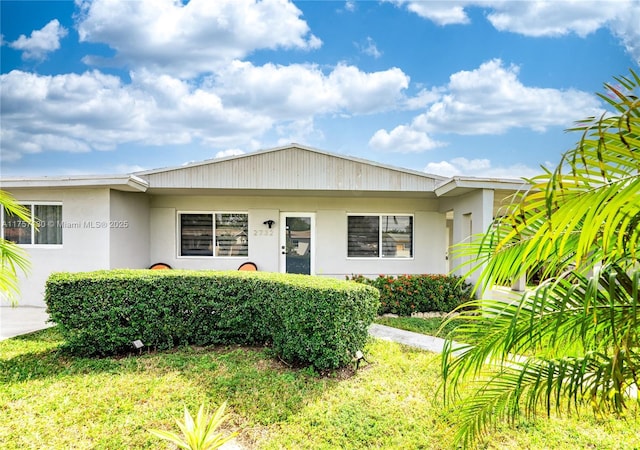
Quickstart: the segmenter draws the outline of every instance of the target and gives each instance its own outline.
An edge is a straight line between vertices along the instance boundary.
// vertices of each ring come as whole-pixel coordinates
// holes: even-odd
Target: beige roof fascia
[[[11,189],[24,188],[28,189],[39,188],[64,188],[75,187],[80,188],[103,187],[110,188],[116,190],[132,192],[146,192],[148,185],[147,181],[135,175],[110,175],[102,176],[81,175],[77,176],[43,177],[28,178],[24,177],[0,179],[0,187],[3,189]]]
[[[514,179],[488,178],[456,176],[444,181],[436,187],[435,192],[437,197],[453,197],[465,194],[472,190],[481,189],[503,190],[512,191],[525,191],[530,189],[531,185],[523,179],[518,180]]]

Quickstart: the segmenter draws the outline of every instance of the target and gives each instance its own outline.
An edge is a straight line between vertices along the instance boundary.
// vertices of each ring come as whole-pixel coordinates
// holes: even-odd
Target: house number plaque
[[[274,234],[274,230],[272,229],[254,229],[253,232],[253,236],[273,236]]]

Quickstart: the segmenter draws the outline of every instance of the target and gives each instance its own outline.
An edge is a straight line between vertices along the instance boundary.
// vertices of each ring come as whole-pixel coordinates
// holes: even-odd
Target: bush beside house
[[[372,279],[359,275],[353,275],[350,280],[377,288],[380,294],[380,305],[378,311],[379,315],[389,313],[404,316],[409,316],[413,313],[422,312],[449,312],[470,299],[472,286],[457,276],[427,274],[425,275],[402,275],[398,276],[380,275],[376,278]]]
[[[363,347],[367,338],[367,328],[374,318],[379,304],[379,293],[370,287],[327,278],[256,272],[113,270],[81,273],[54,273],[47,281],[45,298],[51,320],[57,323],[67,342],[67,348],[77,354],[99,356],[131,352],[133,340],[141,340],[146,347],[162,350],[182,345],[241,344],[271,345],[280,358],[292,364],[311,365],[320,370],[337,368],[349,364],[354,353]]]

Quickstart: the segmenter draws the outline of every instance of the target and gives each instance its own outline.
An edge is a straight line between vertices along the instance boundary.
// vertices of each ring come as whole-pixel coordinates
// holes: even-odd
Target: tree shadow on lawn
[[[37,380],[59,381],[66,385],[79,375],[97,375],[112,374],[119,379],[131,375],[131,379],[164,377],[167,373],[184,382],[183,389],[191,391],[190,399],[179,400],[182,395],[180,384],[169,389],[169,394],[176,403],[176,415],[181,414],[182,404],[193,401],[193,389],[194,385],[202,401],[216,405],[226,401],[234,412],[244,417],[248,425],[265,425],[284,420],[337,384],[342,380],[353,376],[353,369],[345,369],[321,376],[310,368],[292,368],[274,358],[268,348],[230,346],[184,347],[162,352],[145,352],[126,356],[99,358],[85,358],[70,355],[61,349],[65,341],[54,327],[0,342],[0,383],[9,391],[12,385]]]

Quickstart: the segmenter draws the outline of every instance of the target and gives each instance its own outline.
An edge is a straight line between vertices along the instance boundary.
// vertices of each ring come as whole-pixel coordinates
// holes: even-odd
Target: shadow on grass
[[[181,389],[188,390],[194,386],[212,402],[219,403],[226,400],[235,412],[245,417],[250,423],[265,425],[285,420],[293,414],[350,375],[348,370],[326,376],[320,376],[309,368],[298,369],[289,367],[272,357],[269,349],[234,346],[185,347],[164,352],[108,358],[83,358],[67,354],[62,348],[64,341],[56,327],[0,342],[0,385],[4,385],[0,391],[8,390],[20,383],[38,380],[47,380],[49,385],[59,382],[60,388],[73,390],[74,383],[82,383],[83,376],[107,376],[104,382],[109,384],[109,373],[119,380],[130,375],[131,379],[144,378],[158,379],[168,374],[180,381],[163,394],[179,400],[182,396]]]
[[[114,359],[77,358],[66,354],[61,348],[65,342],[55,327],[47,329],[9,339],[0,343],[0,383],[24,382],[30,380],[53,378],[82,374],[120,371],[127,366]]]

